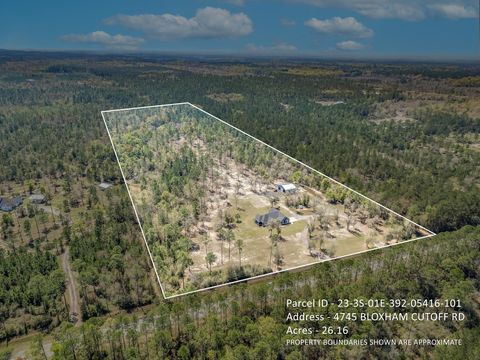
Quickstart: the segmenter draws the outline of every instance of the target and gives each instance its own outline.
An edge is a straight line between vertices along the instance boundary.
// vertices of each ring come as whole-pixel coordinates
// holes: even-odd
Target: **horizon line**
[[[204,52],[192,50],[135,50],[129,51],[125,50],[103,49],[68,49],[46,48],[39,49],[31,48],[0,48],[0,53],[13,53],[17,52],[28,53],[61,54],[78,55],[113,56],[139,57],[152,56],[163,56],[184,58],[193,57],[221,58],[240,59],[282,60],[352,61],[383,61],[387,62],[450,63],[475,63],[480,62],[480,54],[475,54],[464,56],[456,56],[433,54],[374,54],[370,55],[362,54],[326,54],[304,53],[291,54],[283,53],[270,53],[235,51],[218,51]]]

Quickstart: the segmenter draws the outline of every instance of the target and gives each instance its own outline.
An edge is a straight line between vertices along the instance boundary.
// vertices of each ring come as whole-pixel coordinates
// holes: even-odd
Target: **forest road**
[[[81,323],[81,311],[79,303],[77,290],[75,284],[75,280],[70,266],[69,247],[66,247],[64,252],[61,256],[61,260],[62,268],[67,278],[67,283],[66,281],[68,297],[70,306],[70,317],[77,319],[77,324]]]

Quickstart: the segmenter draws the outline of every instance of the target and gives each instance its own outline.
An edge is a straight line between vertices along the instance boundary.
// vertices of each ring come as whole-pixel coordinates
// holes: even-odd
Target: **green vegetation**
[[[58,318],[65,316],[65,307],[62,296],[65,289],[63,273],[60,269],[55,256],[47,252],[42,252],[38,247],[33,251],[27,252],[25,248],[15,252],[13,256],[9,256],[4,250],[0,249],[0,296],[0,313],[2,326],[0,328],[0,338],[4,340],[27,333],[30,329],[41,330],[52,329],[59,324]],[[21,309],[28,309],[22,320],[23,324],[17,324],[10,318],[15,318]]]
[[[65,326],[55,331],[54,359],[90,358],[102,355],[121,358],[180,358],[203,359],[207,358],[230,359],[285,359],[375,358],[384,359],[393,354],[401,354],[406,358],[458,359],[458,354],[474,354],[479,352],[478,329],[474,330],[480,320],[480,313],[475,303],[478,293],[477,280],[480,275],[477,262],[479,228],[467,227],[458,231],[408,245],[408,252],[402,247],[390,248],[384,251],[361,255],[348,260],[324,263],[301,273],[279,275],[267,283],[236,286],[227,290],[204,295],[191,295],[174,301],[164,302],[140,319],[120,317],[113,322],[89,321],[78,328]],[[418,321],[394,322],[336,322],[332,320],[304,322],[286,321],[285,298],[300,299],[324,298],[334,302],[338,299],[362,298],[388,299],[398,297],[408,299],[445,299],[453,296],[461,300],[469,321],[459,323]],[[305,326],[317,329],[331,324],[343,326],[349,323],[352,335],[334,335],[329,338],[423,338],[428,334],[465,339],[464,344],[455,347],[391,346],[368,347],[364,346],[285,346],[285,340],[296,337],[285,333],[288,327]],[[338,305],[331,304],[323,313],[335,311]],[[342,309],[346,312],[360,311],[354,307]],[[448,312],[458,312],[459,308],[449,308]]]
[[[0,196],[22,196],[25,200],[31,191],[47,195],[46,207],[53,207],[54,215],[27,202],[0,222],[0,340],[4,342],[18,335],[40,330],[56,335],[52,349],[57,359],[197,358],[248,359],[385,358],[474,358],[478,351],[478,267],[480,211],[480,145],[478,103],[478,65],[316,63],[312,64],[254,62],[213,63],[86,55],[0,53]],[[100,110],[185,101],[198,104],[208,111],[437,232],[452,231],[426,241],[412,243],[350,259],[316,266],[306,271],[279,276],[269,282],[236,286],[210,294],[190,296],[170,302],[159,300],[142,241],[100,114]],[[404,334],[461,337],[465,344],[455,348],[411,348],[285,347],[285,298],[313,296],[334,300],[342,297],[417,298],[425,299],[459,297],[469,320],[461,323],[357,323],[352,329],[352,334],[376,337]],[[68,324],[70,307],[65,275],[59,261],[68,246],[80,303],[79,324]],[[124,313],[154,301],[156,306],[140,321]],[[39,341],[32,341],[31,353],[41,358],[43,349]],[[104,193],[96,187],[101,180],[116,184]],[[166,177],[173,195],[184,185]],[[156,192],[161,201],[169,201],[169,193]],[[240,249],[232,244],[232,259],[236,259]],[[9,357],[9,349],[0,351],[0,359]],[[325,107],[321,101],[344,102]],[[333,193],[330,198],[341,200],[342,193]]]

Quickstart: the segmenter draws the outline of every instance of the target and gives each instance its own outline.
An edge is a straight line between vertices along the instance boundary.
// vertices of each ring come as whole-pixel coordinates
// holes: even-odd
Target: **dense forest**
[[[5,343],[24,334],[43,334],[57,359],[193,358],[290,359],[327,357],[362,358],[474,358],[478,351],[478,267],[480,211],[480,122],[477,110],[479,68],[474,65],[409,64],[264,62],[260,61],[230,62],[168,59],[2,52],[0,58],[0,198],[22,197],[24,203],[11,212],[1,212],[0,257],[0,340]],[[438,233],[447,232],[424,242],[414,243],[357,258],[319,265],[309,270],[275,277],[272,281],[170,301],[161,300],[126,191],[100,115],[100,110],[185,101],[193,103]],[[444,298],[459,297],[465,305],[468,321],[458,324],[358,323],[352,331],[357,335],[379,336],[411,332],[463,337],[465,344],[454,354],[447,348],[401,348],[297,347],[285,348],[284,299],[290,295],[317,296],[335,299],[343,296]],[[40,336],[31,342],[29,359],[44,358],[45,352]],[[80,314],[72,322],[72,299],[68,292],[72,285],[78,291]],[[28,199],[33,194],[44,194],[47,201],[38,207]],[[137,317],[149,303],[156,306],[140,321]],[[74,271],[74,285],[69,279],[64,266]],[[113,185],[105,191],[98,187],[101,181]],[[0,357],[8,358],[8,348]]]

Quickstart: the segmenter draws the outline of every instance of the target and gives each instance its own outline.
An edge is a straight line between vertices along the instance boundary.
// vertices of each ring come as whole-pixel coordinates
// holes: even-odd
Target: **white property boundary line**
[[[236,127],[195,105],[189,102],[180,102],[176,103],[116,109],[100,111],[118,164],[139,226],[158,282],[164,299],[171,299],[194,293],[202,292],[239,283],[276,275],[285,272],[310,267],[317,264],[358,255],[373,251],[404,244],[415,241],[432,237],[436,235],[435,233],[400,214],[392,210],[323,173],[279,150],[257,138]],[[361,251],[349,254],[310,263],[290,268],[250,277],[221,284],[170,296],[166,296],[166,294],[162,284],[151,252],[134,202],[125,176],[110,132],[103,113],[117,112],[153,108],[171,107],[178,105],[188,105],[219,121],[231,128],[254,140],[297,163],[316,173],[345,188],[359,196],[372,202],[378,206],[415,225],[429,233],[428,235],[393,244]]]

